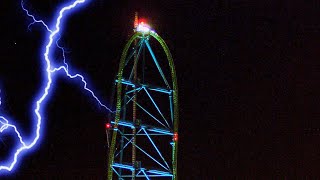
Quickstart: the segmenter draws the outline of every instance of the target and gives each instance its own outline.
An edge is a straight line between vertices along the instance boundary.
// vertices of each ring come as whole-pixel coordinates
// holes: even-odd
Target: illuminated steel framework
[[[159,35],[145,26],[142,27],[138,26],[134,34],[127,43],[122,53],[117,77],[115,81],[116,89],[115,97],[116,99],[116,113],[109,116],[110,121],[106,124],[107,134],[112,134],[109,147],[108,170],[108,180],[117,179],[177,179],[178,120],[178,89],[176,75],[172,57],[167,45]]]

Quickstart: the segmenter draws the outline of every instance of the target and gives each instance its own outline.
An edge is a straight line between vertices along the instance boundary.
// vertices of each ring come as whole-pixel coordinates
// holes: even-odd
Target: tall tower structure
[[[178,89],[175,69],[172,56],[164,40],[154,31],[150,27],[145,21],[139,20],[137,12],[134,19],[134,33],[128,41],[124,48],[120,61],[117,77],[115,81],[116,87],[115,100],[116,98],[116,113],[110,116],[110,122],[106,125],[107,131],[112,133],[108,157],[108,180],[116,179],[120,180],[125,179],[170,179],[177,180],[178,124],[179,113],[178,110]]]

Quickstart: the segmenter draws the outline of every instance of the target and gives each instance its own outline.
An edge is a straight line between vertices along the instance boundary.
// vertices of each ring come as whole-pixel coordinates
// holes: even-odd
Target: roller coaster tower
[[[108,180],[116,179],[120,180],[125,179],[168,179],[177,180],[178,127],[178,89],[175,69],[172,56],[165,41],[154,31],[150,27],[144,20],[139,20],[136,12],[134,24],[134,33],[128,41],[125,46],[121,56],[119,68],[115,82],[115,92],[114,96],[116,105],[114,114],[109,115],[109,121],[106,125],[107,133],[109,139],[108,166],[107,174]]]

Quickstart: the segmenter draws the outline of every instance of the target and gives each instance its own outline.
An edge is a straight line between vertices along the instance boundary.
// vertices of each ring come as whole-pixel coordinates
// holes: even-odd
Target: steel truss
[[[162,38],[153,31],[148,32],[136,32],[128,41],[122,53],[117,78],[115,81],[116,89],[116,112],[110,120],[109,131],[112,136],[109,150],[108,165],[108,180],[115,179],[172,179],[177,180],[177,160],[178,138],[178,89],[176,75],[172,57],[166,44]],[[167,66],[169,70],[163,72],[162,65],[163,61],[159,62],[151,46],[155,42],[159,42],[168,62]],[[155,67],[153,73],[160,79],[162,83],[156,84],[147,80],[145,71],[146,66],[151,63]],[[157,40],[151,42],[151,38]],[[148,54],[149,59],[145,57]]]

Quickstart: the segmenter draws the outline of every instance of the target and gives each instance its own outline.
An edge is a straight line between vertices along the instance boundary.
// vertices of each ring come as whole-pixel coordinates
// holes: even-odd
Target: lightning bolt
[[[99,105],[109,112],[114,112],[100,101],[99,99],[91,89],[89,89],[88,84],[85,79],[82,75],[78,73],[74,73],[74,74],[69,71],[69,67],[67,63],[64,49],[60,46],[58,42],[60,38],[59,34],[61,30],[61,24],[62,24],[67,12],[77,9],[80,5],[85,3],[87,0],[76,0],[72,2],[68,3],[60,9],[57,13],[54,23],[53,27],[48,26],[43,20],[39,20],[26,9],[22,0],[21,5],[22,9],[25,11],[26,15],[32,19],[32,23],[29,24],[28,28],[30,31],[30,27],[35,24],[41,24],[45,28],[48,33],[47,43],[45,44],[43,52],[43,58],[44,62],[43,67],[45,74],[43,78],[43,82],[44,86],[40,90],[36,100],[34,100],[33,113],[34,111],[35,134],[33,139],[29,142],[25,142],[24,139],[16,126],[8,122],[11,122],[4,116],[0,115],[0,135],[5,131],[13,131],[20,142],[17,149],[13,153],[13,157],[7,162],[0,162],[0,175],[3,170],[7,171],[11,171],[17,163],[23,152],[28,150],[32,148],[36,145],[39,140],[40,136],[41,125],[43,120],[42,113],[43,108],[51,93],[51,89],[54,84],[53,75],[63,75],[68,77],[71,79],[75,79],[79,80],[82,84],[83,89],[87,91],[97,102]],[[51,57],[52,51],[54,44],[62,51],[63,65],[56,67]],[[0,106],[1,104],[1,97],[0,99]]]

